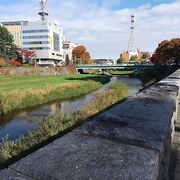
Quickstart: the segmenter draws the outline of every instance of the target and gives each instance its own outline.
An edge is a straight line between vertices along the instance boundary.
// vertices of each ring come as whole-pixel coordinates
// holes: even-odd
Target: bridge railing
[[[101,64],[98,64],[94,65],[76,65],[76,69],[126,69],[131,68],[135,69],[140,68],[160,68],[164,67],[160,65],[148,64],[123,64],[111,65]]]

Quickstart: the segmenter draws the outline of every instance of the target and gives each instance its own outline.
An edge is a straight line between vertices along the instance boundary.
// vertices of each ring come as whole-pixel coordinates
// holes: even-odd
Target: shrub
[[[31,67],[30,66],[29,64],[23,64],[22,67],[27,68]]]
[[[19,62],[17,59],[13,59],[11,62],[11,64],[16,66],[19,67],[21,66],[20,60]]]

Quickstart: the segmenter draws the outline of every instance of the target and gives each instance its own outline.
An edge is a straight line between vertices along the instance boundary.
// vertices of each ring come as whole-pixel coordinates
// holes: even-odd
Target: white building
[[[63,34],[62,30],[57,23],[47,22],[43,22],[39,21],[37,22],[24,22],[22,25],[22,33],[23,49],[28,50],[32,50],[36,52],[37,58],[36,56],[37,62],[37,64],[42,65],[53,65],[51,66],[61,65],[64,61],[64,57],[62,44],[63,38]]]
[[[67,40],[67,39],[64,38],[63,45],[64,54],[65,64],[67,65],[71,64],[72,66],[73,62],[73,57],[72,53],[74,48],[76,48],[79,44],[72,43],[72,42]],[[69,60],[69,64],[68,62]]]

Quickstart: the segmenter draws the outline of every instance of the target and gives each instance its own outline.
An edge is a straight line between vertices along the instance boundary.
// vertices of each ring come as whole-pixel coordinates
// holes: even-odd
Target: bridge
[[[119,64],[113,65],[99,64],[93,65],[95,64],[91,65],[85,65],[81,64],[83,65],[76,65],[76,70],[83,70],[92,69],[107,70],[119,69],[126,70],[144,69],[150,68],[148,69],[154,69],[163,68],[163,66],[151,64]]]

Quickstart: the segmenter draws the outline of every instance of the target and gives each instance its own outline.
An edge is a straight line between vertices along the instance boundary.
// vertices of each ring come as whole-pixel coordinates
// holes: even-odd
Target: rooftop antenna
[[[42,22],[45,22],[46,20],[46,16],[47,18],[48,14],[45,9],[46,5],[48,0],[39,0],[40,6],[40,12],[38,14],[40,15]]]
[[[128,48],[128,52],[134,52],[132,53],[136,52],[135,41],[135,14],[131,15],[131,26],[130,30],[131,28],[130,35],[130,36]]]

